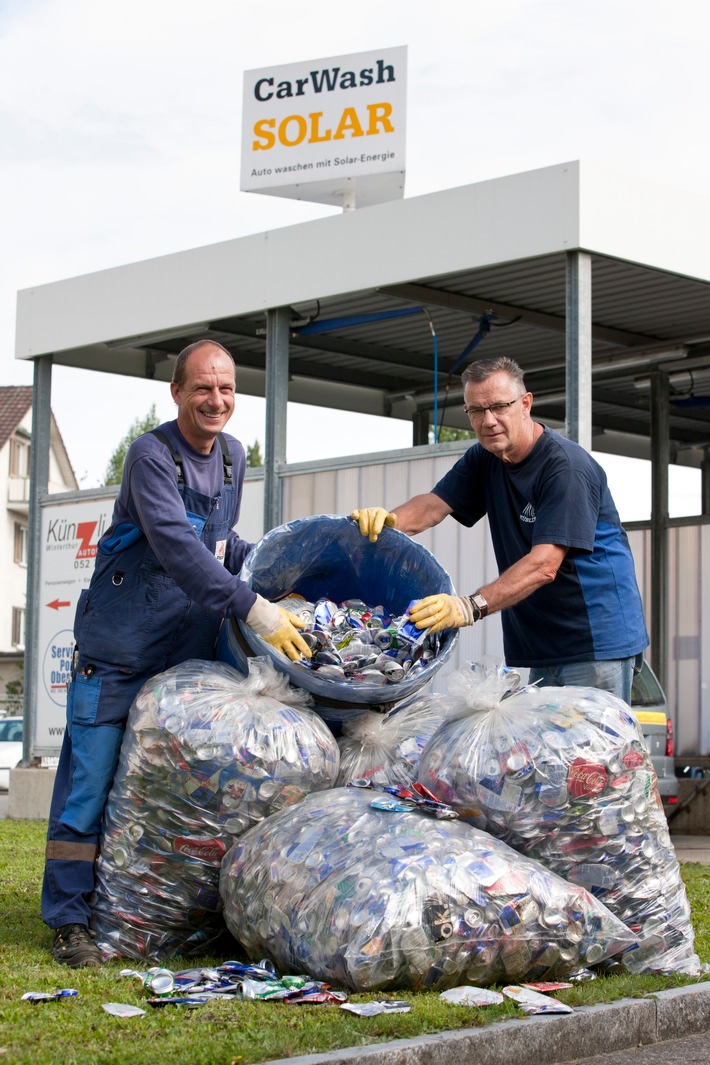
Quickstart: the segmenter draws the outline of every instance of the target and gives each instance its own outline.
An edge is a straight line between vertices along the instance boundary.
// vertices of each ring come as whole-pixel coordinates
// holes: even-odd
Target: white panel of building
[[[710,524],[698,519],[692,522],[684,521],[671,522],[669,529],[669,583],[666,696],[674,727],[676,755],[710,755],[710,587]],[[651,530],[648,524],[635,523],[628,533],[649,629],[649,606],[651,599]],[[648,648],[646,655],[650,660],[652,648]]]
[[[257,475],[248,471],[243,486],[240,516],[236,530],[240,537],[248,542],[255,543],[263,536],[264,495],[263,476],[261,470]]]
[[[579,163],[570,163],[386,204],[143,261],[19,291],[17,303],[16,358],[24,359],[52,352],[61,363],[61,351],[97,344],[94,367],[111,366],[111,350],[106,347],[106,339],[172,332],[182,325],[195,325],[197,333],[215,319],[401,283],[404,278],[422,278],[579,247]],[[308,247],[308,270],[293,270]]]

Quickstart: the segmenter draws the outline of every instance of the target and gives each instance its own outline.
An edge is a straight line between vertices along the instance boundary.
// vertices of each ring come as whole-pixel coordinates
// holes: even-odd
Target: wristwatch
[[[488,613],[488,603],[482,594],[476,593],[468,597],[473,610],[473,618],[474,622],[486,617]]]

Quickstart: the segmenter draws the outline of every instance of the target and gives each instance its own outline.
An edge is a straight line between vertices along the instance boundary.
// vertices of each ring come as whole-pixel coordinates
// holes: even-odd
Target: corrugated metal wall
[[[672,521],[669,531],[669,585],[667,697],[674,723],[677,754],[710,754],[710,599],[707,576],[710,572],[710,519]],[[428,492],[466,448],[466,443],[453,443],[436,448],[423,448],[332,461],[327,467],[314,463],[286,467],[282,472],[282,513],[284,522],[314,514],[348,514],[359,506],[395,506],[419,493]],[[448,571],[456,588],[468,593],[497,577],[497,569],[486,521],[469,530],[450,519],[418,537]],[[445,690],[447,674],[465,663],[488,656],[503,659],[502,633],[498,615],[461,632],[456,653],[434,681],[435,690]],[[649,523],[633,523],[627,528],[648,621],[651,583],[651,536]],[[244,485],[243,513],[250,532],[249,539],[257,539],[260,531],[255,518],[261,514],[262,485],[253,473]]]
[[[668,533],[668,574],[669,580],[666,695],[673,719],[678,755],[710,754],[710,598],[708,584],[710,572],[710,521],[699,518],[671,521]],[[635,523],[627,528],[648,623],[651,594],[651,535],[650,524]]]

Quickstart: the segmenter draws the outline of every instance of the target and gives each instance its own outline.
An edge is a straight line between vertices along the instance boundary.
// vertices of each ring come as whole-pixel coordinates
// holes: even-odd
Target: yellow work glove
[[[384,507],[369,508],[351,511],[351,517],[358,522],[361,534],[368,537],[371,542],[376,542],[384,526],[395,527],[397,518],[396,514],[388,512]]]
[[[298,630],[305,628],[305,621],[257,594],[257,598],[245,620],[250,627],[276,650],[293,661],[298,661],[301,657],[311,658],[311,652],[306,643],[299,634]]]
[[[445,629],[465,627],[474,623],[474,613],[472,604],[467,597],[457,596],[441,593],[424,598],[416,602],[409,610],[410,617],[418,629],[427,629],[431,634]]]

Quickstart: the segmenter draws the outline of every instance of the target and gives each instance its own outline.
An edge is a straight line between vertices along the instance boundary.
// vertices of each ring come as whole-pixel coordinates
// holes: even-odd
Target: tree
[[[475,440],[475,435],[473,431],[443,426],[439,429],[438,438],[439,443],[462,440]],[[429,443],[434,443],[434,434],[433,427],[429,428]]]
[[[247,467],[259,467],[263,466],[263,459],[261,453],[260,444],[257,438],[253,444],[246,448]]]
[[[157,427],[159,423],[155,404],[153,404],[145,417],[141,418],[136,418],[110,457],[106,471],[104,485],[120,484],[124,462],[129,446],[136,438]]]

